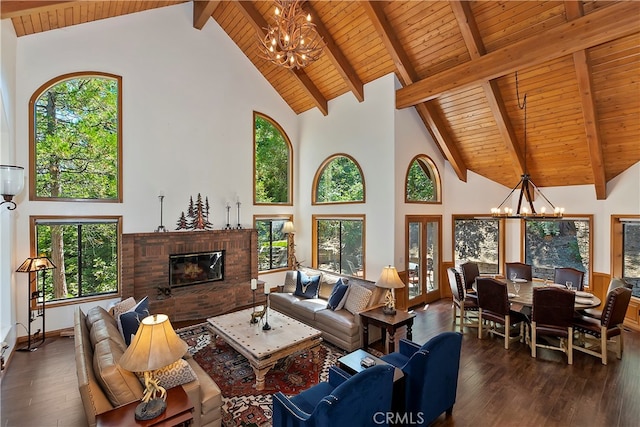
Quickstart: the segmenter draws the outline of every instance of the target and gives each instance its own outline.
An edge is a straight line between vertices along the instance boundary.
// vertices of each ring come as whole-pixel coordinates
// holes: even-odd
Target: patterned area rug
[[[265,376],[265,389],[261,391],[255,390],[255,375],[247,360],[220,338],[215,336],[207,323],[177,330],[180,337],[186,341],[189,346],[189,352],[199,364],[211,377],[221,389],[223,398],[223,425],[227,427],[238,426],[257,427],[270,426],[272,413],[272,394],[279,391],[289,395],[296,394],[321,381],[327,381],[329,367],[335,365],[337,361],[345,352],[327,343],[322,344],[319,351],[319,363],[314,363],[311,351],[302,352],[279,361]]]

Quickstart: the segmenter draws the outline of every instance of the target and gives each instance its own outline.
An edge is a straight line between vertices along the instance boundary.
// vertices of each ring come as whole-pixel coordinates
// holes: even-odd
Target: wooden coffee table
[[[252,308],[214,317],[207,319],[216,334],[223,338],[231,347],[247,358],[256,375],[256,390],[263,390],[266,373],[280,360],[290,355],[306,350],[312,350],[314,355],[314,362],[319,362],[318,350],[322,340],[320,331],[272,309],[268,313],[268,322],[271,327],[271,330],[263,330],[264,321],[254,324],[250,323]]]

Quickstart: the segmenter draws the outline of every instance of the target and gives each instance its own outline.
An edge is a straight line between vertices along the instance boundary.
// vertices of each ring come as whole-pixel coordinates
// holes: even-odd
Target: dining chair
[[[533,301],[531,323],[530,327],[531,333],[530,347],[532,357],[536,359],[537,348],[543,348],[561,351],[567,354],[569,366],[573,363],[573,333],[572,322],[574,314],[575,293],[564,289],[549,287],[533,288]],[[561,339],[557,345],[553,341],[544,339],[548,337]],[[542,338],[540,344],[538,338]]]
[[[619,287],[610,291],[607,296],[601,319],[595,319],[587,316],[579,315],[573,318],[573,328],[578,334],[578,339],[574,340],[573,349],[595,356],[600,357],[603,365],[607,365],[607,345],[610,340],[613,341],[614,336],[619,338],[616,340],[616,357],[621,360],[623,349],[623,323],[632,293],[631,289],[624,287]]]
[[[610,281],[608,288],[605,295],[607,295],[614,289],[620,287],[630,287],[623,279],[613,277]],[[602,310],[595,308],[585,309],[578,312],[583,315],[597,319],[601,319],[602,314]]]
[[[532,269],[531,265],[523,263],[517,262],[510,263],[506,263],[506,278],[510,280],[512,272],[517,274],[517,278],[525,279],[531,282],[532,278]]]
[[[469,292],[473,291],[475,294],[475,288],[474,286],[476,278],[480,276],[478,264],[473,262],[468,261],[460,265],[460,267],[464,283],[465,289]]]
[[[579,291],[583,291],[584,272],[573,268],[565,267],[567,268],[555,268],[554,273],[554,283],[562,285],[569,281],[572,282],[572,286]]]
[[[466,293],[461,276],[455,268],[450,267],[447,270],[449,282],[453,298],[453,328],[454,332],[458,325],[461,333],[463,329],[464,326],[477,328],[479,324],[477,316],[478,308],[477,299],[476,295],[470,295]],[[475,314],[472,319],[469,315],[471,311]]]
[[[508,298],[507,285],[492,278],[487,278],[479,277],[476,281],[478,304],[478,320],[479,324],[478,331],[478,338],[482,340],[484,329],[484,322],[489,321],[494,324],[489,326],[488,331],[491,335],[495,334],[504,337],[504,343],[505,349],[509,349],[510,342],[519,340],[524,341],[525,337],[524,331],[528,320],[524,314],[510,309],[510,304]],[[513,326],[519,326],[519,334],[514,336],[513,333],[518,331]],[[501,331],[497,326],[497,324],[505,326]]]

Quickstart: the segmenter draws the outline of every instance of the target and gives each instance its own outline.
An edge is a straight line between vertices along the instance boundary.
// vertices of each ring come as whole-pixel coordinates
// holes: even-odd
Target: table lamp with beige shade
[[[395,289],[401,288],[405,286],[399,276],[395,267],[389,265],[383,268],[383,270],[379,278],[375,283],[376,287],[387,289],[385,297],[385,305],[383,308],[383,313],[390,315],[396,314],[395,303]]]
[[[167,316],[163,314],[154,314],[143,319],[131,343],[119,361],[121,367],[132,372],[144,372],[145,388],[142,400],[135,410],[135,419],[140,420],[147,420],[152,419],[162,414],[166,408],[166,391],[154,377],[154,371],[167,366],[177,361],[187,352],[188,346],[175,332]]]

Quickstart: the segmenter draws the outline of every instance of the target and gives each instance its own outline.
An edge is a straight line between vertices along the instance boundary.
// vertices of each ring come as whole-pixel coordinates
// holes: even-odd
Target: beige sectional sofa
[[[322,331],[323,339],[343,349],[351,351],[362,347],[362,331],[359,312],[382,304],[384,297],[384,291],[375,287],[374,283],[369,281],[352,277],[339,276],[334,274],[308,268],[299,268],[308,276],[315,276],[320,275],[320,281],[317,298],[305,298],[294,295],[298,271],[288,271],[285,279],[285,283],[275,292],[270,295],[270,307],[276,310]],[[350,287],[362,287],[370,291],[366,301],[351,301],[345,307],[335,310],[328,308],[327,303],[335,284],[339,278]],[[346,297],[366,294],[366,292],[351,292],[351,288],[347,293]]]
[[[96,416],[113,408],[140,399],[143,392],[143,386],[136,375],[121,368],[116,364],[126,349],[126,345],[120,333],[115,318],[100,306],[89,309],[86,316],[79,307],[75,312],[74,329],[76,367],[80,393],[86,414],[89,426],[96,426]],[[221,416],[222,397],[219,387],[192,358],[187,357],[187,361],[198,379],[182,385],[194,406],[194,426],[212,427],[221,425]]]

